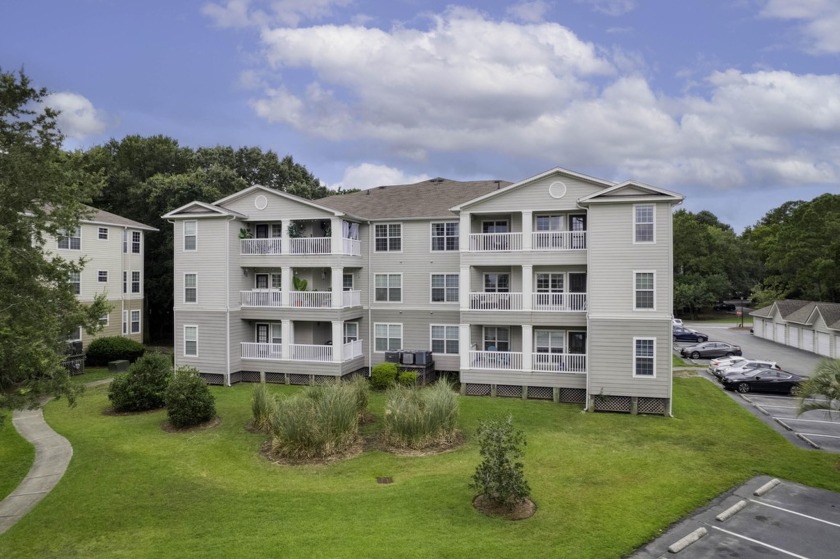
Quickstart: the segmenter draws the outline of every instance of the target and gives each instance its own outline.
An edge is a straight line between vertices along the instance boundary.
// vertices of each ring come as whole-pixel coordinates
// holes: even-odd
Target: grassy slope
[[[290,467],[270,464],[256,453],[265,437],[242,429],[249,418],[250,386],[214,390],[223,425],[211,431],[172,435],[160,430],[165,411],[120,418],[100,415],[108,403],[103,388],[90,390],[73,410],[58,402],[47,405],[48,422],[73,442],[75,456],[64,479],[40,506],[0,539],[3,557],[213,557],[236,556],[326,557],[619,557],[657,535],[667,525],[724,491],[759,473],[840,491],[835,455],[795,448],[703,379],[676,379],[674,418],[581,413],[577,406],[508,399],[468,398],[461,399],[462,428],[471,435],[480,418],[511,415],[528,436],[524,469],[539,511],[529,521],[509,522],[485,518],[473,510],[468,482],[480,457],[473,443],[444,455],[416,458],[373,452],[329,466]],[[376,485],[376,476],[394,476],[394,485]],[[381,414],[382,396],[372,398],[373,412]]]
[[[13,424],[11,412],[4,412],[5,414],[0,423],[0,473],[0,501],[15,489],[21,480],[25,477],[31,466],[34,459],[34,447],[18,434]]]

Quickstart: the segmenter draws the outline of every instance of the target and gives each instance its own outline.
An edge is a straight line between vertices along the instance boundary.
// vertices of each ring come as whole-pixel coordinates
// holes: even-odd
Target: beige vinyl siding
[[[229,226],[229,219],[223,218],[198,219],[197,251],[182,251],[184,220],[179,220],[175,223],[174,310],[225,310],[226,264],[226,230]],[[197,302],[193,304],[184,304],[184,273],[197,273]]]
[[[247,195],[225,203],[225,208],[248,216],[248,221],[283,221],[283,236],[287,234],[286,228],[289,221],[299,219],[328,219],[334,215],[332,211],[323,210],[298,201],[259,190],[255,190]],[[260,195],[265,196],[267,203],[266,207],[260,211],[255,205],[255,199]]]
[[[460,382],[465,383],[544,387],[575,388],[586,389],[586,374],[558,374],[511,371],[488,371],[472,370],[460,373]]]
[[[633,244],[633,203],[615,204],[592,204],[588,214],[589,258],[588,286],[590,317],[619,316],[644,320],[652,315],[670,317],[672,312],[672,293],[673,289],[671,263],[672,236],[671,231],[671,209],[669,204],[656,204],[655,217],[655,244]],[[655,273],[655,311],[645,310],[634,311],[635,271]]]
[[[174,349],[176,366],[189,366],[194,367],[203,373],[226,373],[226,339],[225,312],[193,311],[175,310],[175,344]],[[184,355],[184,325],[198,325],[198,357]]]
[[[670,398],[671,374],[672,335],[670,323],[659,320],[602,320],[590,319],[588,330],[588,344],[589,390],[591,395],[603,394],[614,395]],[[655,353],[655,378],[634,377],[634,338],[656,338]]]
[[[370,348],[373,348],[373,333],[372,323],[399,323],[403,325],[403,339],[402,349],[413,350],[431,350],[430,328],[432,324],[458,325],[460,317],[459,311],[440,311],[442,310],[402,312],[398,310],[374,310],[371,314],[371,323],[370,334],[364,333],[365,338],[370,337]],[[440,355],[434,354],[433,359],[438,370],[458,370],[458,355]],[[384,362],[384,353],[371,353],[372,366]],[[368,347],[368,343],[365,343],[365,351]]]
[[[502,213],[519,212],[523,210],[533,210],[535,214],[551,211],[568,211],[577,210],[577,200],[600,191],[605,187],[576,178],[559,175],[551,175],[533,183],[517,188],[484,201],[469,206],[465,211],[487,213],[496,211]],[[566,186],[566,194],[560,198],[554,198],[549,193],[549,188],[551,184],[558,181],[563,182]]]

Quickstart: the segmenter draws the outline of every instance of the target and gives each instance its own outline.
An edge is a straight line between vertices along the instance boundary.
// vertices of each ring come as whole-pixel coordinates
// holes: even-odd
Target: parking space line
[[[840,436],[811,433],[798,433],[797,431],[798,434],[810,437],[820,437],[829,438],[840,439]]]
[[[784,418],[785,420],[790,421],[794,421],[814,423],[826,423],[831,424],[840,425],[840,421],[833,421],[817,420],[809,419],[789,418]]]
[[[794,553],[760,541],[716,526],[710,526],[711,528],[730,535],[765,547],[799,559],[809,559],[809,558]]]
[[[784,406],[780,405],[764,404],[760,404],[763,406],[767,408],[771,408],[790,409],[798,409],[798,406]]]
[[[751,502],[764,506],[806,518],[812,520],[820,522],[834,526],[840,528],[840,524],[832,522],[816,517],[804,514],[799,512],[773,505],[760,501],[754,499],[750,499]]]

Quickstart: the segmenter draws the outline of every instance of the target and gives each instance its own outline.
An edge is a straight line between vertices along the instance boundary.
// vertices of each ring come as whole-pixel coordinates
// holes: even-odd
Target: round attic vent
[[[550,196],[556,199],[562,198],[567,192],[566,186],[563,182],[559,181],[555,181],[550,184],[549,188],[549,192]]]
[[[260,195],[255,198],[254,202],[255,206],[258,210],[262,210],[266,208],[268,202],[266,196],[262,195]]]

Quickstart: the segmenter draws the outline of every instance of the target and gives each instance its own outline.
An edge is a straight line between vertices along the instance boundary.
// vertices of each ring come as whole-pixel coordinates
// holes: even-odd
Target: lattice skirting
[[[496,389],[496,393],[497,397],[508,397],[521,398],[523,386],[501,385],[497,385]]]
[[[667,408],[667,399],[659,398],[638,397],[637,413],[642,414],[646,414],[665,415]]]
[[[564,403],[585,404],[586,400],[586,390],[581,388],[560,388],[559,402]]]
[[[285,384],[286,382],[285,373],[267,372],[265,374],[265,382],[270,383]],[[259,382],[259,374],[257,374],[257,382]]]
[[[532,399],[553,400],[553,388],[549,387],[528,387],[527,396],[528,399]]]
[[[199,373],[199,376],[203,379],[209,384],[214,385],[224,385],[225,376],[224,374],[210,373]]]
[[[257,371],[239,371],[238,373],[240,382],[257,383],[261,382],[260,373]],[[232,378],[232,383],[234,382]]]
[[[595,411],[617,412],[624,413],[631,413],[631,398],[627,396],[595,395],[593,399]]]
[[[491,393],[491,386],[488,384],[471,384],[465,384],[465,391],[466,395],[477,396],[489,396]]]
[[[289,383],[293,385],[310,385],[310,376],[302,374],[289,374]]]

